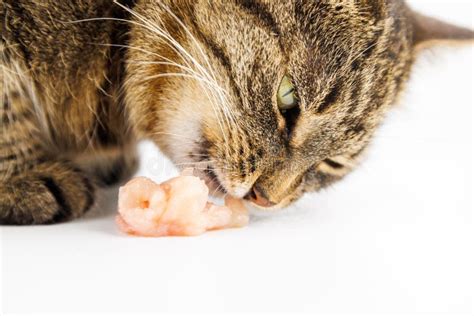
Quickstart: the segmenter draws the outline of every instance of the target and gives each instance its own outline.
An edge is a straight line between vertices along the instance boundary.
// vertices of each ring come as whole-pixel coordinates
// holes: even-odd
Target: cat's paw
[[[21,174],[16,175],[0,184],[0,224],[9,225],[51,224],[66,221],[80,216],[89,210],[94,202],[94,187],[84,173],[67,162],[47,162],[35,166],[31,169]]]

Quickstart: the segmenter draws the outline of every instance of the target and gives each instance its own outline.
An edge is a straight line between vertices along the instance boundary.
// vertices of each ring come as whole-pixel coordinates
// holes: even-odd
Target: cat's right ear
[[[413,27],[413,40],[415,49],[419,50],[439,45],[443,45],[468,43],[470,42],[474,44],[474,31],[469,29],[453,25],[434,18],[423,15],[414,11],[410,11],[410,17]]]

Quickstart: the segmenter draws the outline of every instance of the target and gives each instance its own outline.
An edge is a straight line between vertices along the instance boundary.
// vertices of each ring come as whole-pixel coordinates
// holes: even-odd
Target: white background
[[[195,238],[171,238],[151,239],[123,237],[116,229],[114,222],[116,190],[107,191],[98,208],[85,218],[72,223],[40,227],[1,227],[1,314],[35,313],[64,315],[74,313],[90,314],[191,313],[285,313],[293,315],[301,313],[338,314],[420,314],[425,313],[472,314],[474,286],[473,231],[473,127],[474,48],[435,49],[424,54],[417,64],[406,96],[390,114],[363,166],[341,183],[319,194],[308,196],[295,206],[274,214],[254,214],[249,228],[214,232]],[[411,1],[420,10],[473,28],[473,1]],[[149,144],[143,144],[143,174],[157,178],[163,161]]]

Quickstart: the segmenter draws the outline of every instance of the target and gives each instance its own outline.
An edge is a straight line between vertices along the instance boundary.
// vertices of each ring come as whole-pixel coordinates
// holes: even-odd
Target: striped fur
[[[0,224],[39,224],[59,222],[78,217],[92,207],[96,185],[110,185],[130,176],[136,166],[135,145],[138,139],[150,138],[180,167],[194,166],[215,190],[245,198],[254,186],[276,207],[286,206],[306,192],[318,190],[340,179],[357,165],[375,130],[402,90],[418,49],[438,40],[472,40],[472,31],[450,26],[414,13],[400,0],[335,0],[307,1],[233,0],[229,1],[153,0],[78,0],[74,1],[2,0],[0,15],[2,23],[0,88]],[[275,102],[278,85],[284,75],[289,76],[295,85],[300,102],[299,107],[284,114],[279,112]]]
[[[0,44],[0,88],[2,104],[0,111],[0,224],[40,224],[60,222],[79,217],[94,204],[96,186],[112,184],[124,180],[132,174],[136,166],[134,139],[130,132],[123,106],[120,84],[122,74],[123,52],[109,45],[113,41],[125,35],[126,27],[113,32],[116,22],[104,22],[88,27],[72,26],[64,21],[71,21],[83,18],[115,16],[110,1],[80,1],[74,4],[42,1],[15,1],[2,1],[2,38]],[[96,42],[105,45],[91,45]]]

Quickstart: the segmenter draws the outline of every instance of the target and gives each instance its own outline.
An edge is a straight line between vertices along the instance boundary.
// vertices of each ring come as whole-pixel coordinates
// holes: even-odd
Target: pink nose
[[[263,190],[261,190],[258,186],[254,186],[250,192],[244,198],[259,206],[267,208],[271,207],[276,205],[276,203],[271,202]]]

